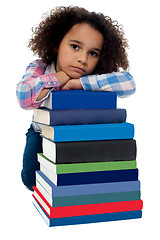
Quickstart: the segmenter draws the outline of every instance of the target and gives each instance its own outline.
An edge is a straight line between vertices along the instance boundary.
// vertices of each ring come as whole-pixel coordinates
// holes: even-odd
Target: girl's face
[[[57,72],[62,71],[64,71],[70,78],[75,79],[82,77],[82,76],[91,74],[94,70],[99,60],[104,41],[103,39],[103,35],[98,31],[93,28],[90,25],[83,23],[80,24],[77,24],[73,26],[70,30],[64,37],[61,42],[59,46],[57,58],[56,70]]]

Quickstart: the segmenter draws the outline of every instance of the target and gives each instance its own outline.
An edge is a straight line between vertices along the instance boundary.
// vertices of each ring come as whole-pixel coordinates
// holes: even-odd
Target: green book
[[[97,162],[81,163],[63,164],[56,164],[51,161],[44,156],[43,155],[42,153],[38,153],[38,161],[40,162],[41,170],[45,175],[45,169],[49,170],[51,173],[58,174],[72,173],[85,172],[90,172],[105,171],[120,170],[131,169],[135,169],[137,168],[137,164],[136,160],[131,161],[122,161],[104,162]]]

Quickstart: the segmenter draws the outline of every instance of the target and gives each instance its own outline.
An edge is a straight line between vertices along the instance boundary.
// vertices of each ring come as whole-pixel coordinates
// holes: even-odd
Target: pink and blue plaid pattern
[[[25,109],[31,109],[38,108],[42,103],[48,96],[50,93],[50,91],[55,91],[59,90],[59,86],[60,84],[58,80],[54,74],[53,73],[45,74],[46,69],[47,65],[45,64],[40,60],[37,60],[31,63],[30,63],[26,70],[25,74],[22,79],[17,85],[17,87],[16,92],[18,101],[21,107]],[[51,88],[46,97],[40,100],[41,101],[36,101],[37,98],[41,92],[44,88]]]
[[[25,74],[22,79],[17,85],[17,89],[16,93],[17,95],[18,101],[21,107],[25,109],[32,109],[40,107],[43,101],[47,98],[51,91],[58,91],[60,84],[58,80],[54,74],[46,71],[47,65],[40,60],[35,60],[34,62],[30,63],[26,70]],[[134,93],[136,89],[135,82],[132,76],[127,72],[114,72],[100,75],[93,75],[81,77],[80,80],[84,90],[101,91],[109,91],[116,92],[119,97],[126,97]],[[45,98],[41,99],[40,101],[35,101],[41,92],[45,88],[52,88],[48,93]]]

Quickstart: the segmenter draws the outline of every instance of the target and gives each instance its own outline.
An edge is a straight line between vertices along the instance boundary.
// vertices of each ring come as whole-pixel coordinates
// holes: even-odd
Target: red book
[[[108,213],[119,212],[132,211],[141,210],[143,207],[143,202],[142,200],[128,201],[119,202],[101,203],[96,204],[78,205],[73,206],[55,207],[51,207],[51,206],[36,187],[32,187],[34,188],[34,194],[32,195],[46,213],[50,218],[59,218],[77,216],[89,215],[98,214]]]

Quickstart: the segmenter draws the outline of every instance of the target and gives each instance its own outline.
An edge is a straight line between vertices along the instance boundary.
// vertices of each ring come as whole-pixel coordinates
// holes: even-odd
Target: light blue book
[[[40,184],[40,189],[39,189],[41,192],[41,187],[47,192],[48,192],[50,196],[55,197],[71,196],[91,194],[97,194],[110,193],[121,192],[136,191],[140,191],[140,182],[139,180],[135,181],[117,182],[105,183],[87,184],[75,185],[57,186],[47,177],[40,171],[36,171],[36,174],[37,188]]]
[[[68,125],[56,126],[50,126],[42,125],[42,136],[43,136],[51,140],[51,141],[58,142],[78,141],[82,141],[103,140],[107,140],[128,139],[133,139],[134,135],[134,125],[130,123],[125,122],[123,123],[114,123],[102,124],[72,125],[66,126]]]

